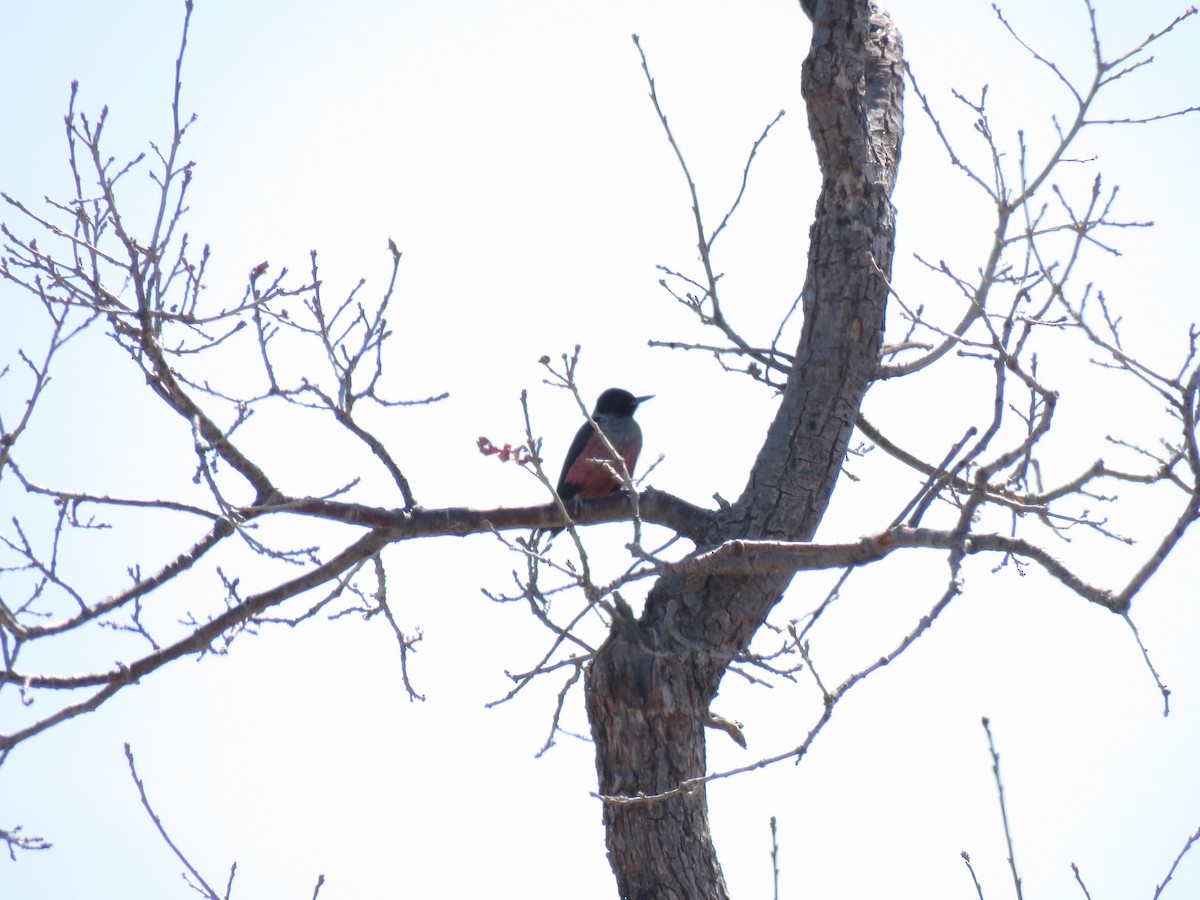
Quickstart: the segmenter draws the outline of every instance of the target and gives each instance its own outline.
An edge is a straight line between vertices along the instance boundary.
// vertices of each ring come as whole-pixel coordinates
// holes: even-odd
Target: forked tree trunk
[[[875,268],[890,273],[895,219],[890,202],[902,134],[902,68],[900,39],[887,14],[866,0],[820,0],[817,5],[811,49],[803,70],[803,91],[824,180],[811,232],[800,342],[778,413],[770,428],[743,494],[707,538],[709,547],[729,538],[810,540],[825,510],[844,458],[856,413],[877,366],[888,290]],[[788,585],[791,576],[749,576],[663,577],[654,585],[640,619],[620,615],[589,669],[586,685],[587,704],[595,745],[610,859],[624,900],[715,900],[729,896],[711,838],[704,789],[655,800],[634,799],[667,792],[705,771],[705,719],[728,662],[745,647]]]

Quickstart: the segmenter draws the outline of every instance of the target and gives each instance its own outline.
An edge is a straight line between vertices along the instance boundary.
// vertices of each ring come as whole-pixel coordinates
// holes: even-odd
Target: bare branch
[[[1172,879],[1177,868],[1187,854],[1200,839],[1200,828],[1187,839],[1187,840],[1179,853],[1174,860],[1166,876],[1161,883],[1157,885],[1152,900],[1157,900],[1163,893],[1167,885]]]
[[[169,835],[159,816],[150,804],[143,782],[137,772],[134,757],[129,743],[124,743],[124,750],[131,776],[137,789],[141,803],[163,840],[184,866],[193,881],[191,883],[208,900],[222,900],[221,896],[211,887]],[[230,872],[230,885],[233,879],[233,871]],[[229,893],[228,888],[224,897],[227,900]]]
[[[1004,796],[1004,790],[1000,772],[1000,758],[995,746],[989,720],[985,716],[982,720],[982,725],[987,735],[989,752],[992,758],[992,768],[997,790],[1003,828],[1007,849],[1007,859],[1012,877],[1017,900],[1023,900],[1022,882],[1017,869],[1008,814]]]

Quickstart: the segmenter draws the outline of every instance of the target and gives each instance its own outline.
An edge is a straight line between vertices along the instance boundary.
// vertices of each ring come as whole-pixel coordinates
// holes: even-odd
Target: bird
[[[556,490],[560,498],[565,502],[577,499],[590,500],[606,496],[624,487],[619,466],[590,422],[585,422],[576,434],[565,459]],[[621,388],[609,388],[600,395],[591,416],[623,461],[627,471],[632,475],[642,446],[642,432],[633,415],[639,405],[654,395],[636,396]]]

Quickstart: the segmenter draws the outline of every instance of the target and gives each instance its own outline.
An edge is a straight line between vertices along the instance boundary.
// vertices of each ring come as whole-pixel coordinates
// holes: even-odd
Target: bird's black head
[[[636,397],[626,390],[615,388],[606,389],[599,397],[592,416],[608,415],[613,416],[632,416],[641,402],[651,399],[653,395]]]

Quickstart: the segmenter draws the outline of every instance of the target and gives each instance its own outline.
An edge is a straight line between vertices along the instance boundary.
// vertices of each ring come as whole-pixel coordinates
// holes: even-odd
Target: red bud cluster
[[[477,442],[478,448],[483,455],[497,455],[501,462],[515,462],[522,466],[531,464],[536,459],[527,446],[523,445],[514,446],[506,443],[501,446],[494,445],[488,438],[481,436]]]

